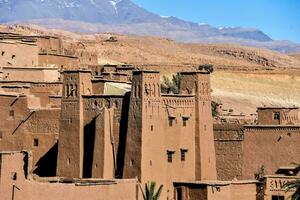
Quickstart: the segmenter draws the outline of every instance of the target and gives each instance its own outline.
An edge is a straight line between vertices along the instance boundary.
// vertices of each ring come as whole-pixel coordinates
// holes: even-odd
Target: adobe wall
[[[36,102],[35,108],[40,107],[51,107],[60,105],[60,97],[62,89],[62,83],[60,82],[38,82],[18,81],[0,81],[0,85],[2,90],[5,92],[9,93],[13,92],[14,93],[25,94],[31,97],[31,99],[36,99],[37,103]],[[56,97],[54,100],[54,96]],[[29,101],[29,105],[31,105],[30,103]]]
[[[95,65],[99,64],[98,63],[98,56],[96,52],[92,52],[87,50],[80,50],[80,49],[75,51],[75,55],[78,57],[78,61],[80,66]]]
[[[29,94],[30,92],[30,86],[29,84],[25,84],[15,83],[16,82],[9,83],[4,81],[0,81],[0,85],[1,89],[4,93],[10,93],[10,92],[14,93],[25,94]]]
[[[229,181],[235,179],[241,180],[242,176],[243,162],[242,163],[243,151],[243,142],[244,138],[243,127],[242,125],[234,124],[214,124],[214,135],[216,154],[216,161],[218,180],[227,180]]]
[[[255,181],[220,181],[196,182],[190,181],[192,182],[175,182],[174,187],[176,188],[176,192],[174,194],[176,200],[182,199],[183,200],[197,200],[201,199],[206,200],[256,200],[257,182]]]
[[[62,39],[55,37],[47,36],[37,37],[36,39],[36,43],[39,48],[39,52],[41,53],[56,54],[63,54],[63,44]]]
[[[22,133],[23,145],[22,150],[32,150],[33,160],[34,167],[41,157],[42,157],[56,144],[58,140],[59,128],[59,123],[60,109],[49,109],[47,110],[39,110],[35,111],[32,115],[26,122],[24,125],[24,133]],[[38,140],[38,145],[35,147],[34,140]],[[21,140],[21,138],[18,139]]]
[[[300,160],[300,148],[299,144],[300,138],[300,126],[245,126],[243,146],[243,155],[242,159],[243,165],[242,179],[253,179],[254,175],[263,164],[265,167],[265,174],[275,174],[275,173],[279,167],[288,165],[299,160]]]
[[[1,155],[1,163],[0,190],[1,200],[11,200],[13,195],[13,200],[21,200],[25,199],[36,200],[77,200],[92,200],[96,199],[103,200],[111,199],[118,200],[132,200],[136,199],[137,188],[135,179],[119,180],[91,180],[90,182],[82,183],[60,183],[56,182],[52,183],[45,181],[41,182],[33,180],[29,173],[27,179],[24,175],[24,169],[26,172],[26,163],[24,166],[24,153],[6,153]],[[15,174],[16,180],[12,180],[14,174]]]
[[[84,126],[88,125],[101,111],[104,108],[113,108],[114,112],[110,115],[112,115],[113,131],[113,139],[115,151],[118,152],[119,143],[120,129],[120,125],[122,114],[122,110],[124,98],[124,96],[100,95],[93,95],[89,96],[84,96],[83,101],[83,106],[84,110],[83,115],[84,117],[83,122]]]
[[[231,184],[230,190],[231,196],[230,200],[257,200],[257,188],[258,186],[256,182],[254,181],[239,181],[241,182],[236,181]]]
[[[60,73],[59,73],[57,68],[40,68],[34,67],[36,68],[31,68],[9,67],[4,67],[2,68],[3,74],[3,80],[8,81],[19,81],[38,82],[55,82],[59,81],[60,77]]]
[[[39,53],[38,58],[38,65],[44,67],[53,66],[57,67],[61,69],[77,69],[79,65],[77,57],[61,55],[59,54],[55,54]]]
[[[0,151],[12,151],[31,150],[33,153],[33,165],[35,166],[40,159],[42,157],[52,148],[57,141],[58,137],[59,129],[59,119],[60,109],[38,110],[32,110],[28,109],[28,103],[26,97],[22,97],[18,98],[14,96],[0,96],[0,108],[1,110],[0,119],[3,123],[0,124],[0,130],[2,133],[2,138],[0,138]],[[13,110],[14,116],[10,116]]]
[[[0,118],[1,122],[0,125],[0,129],[2,137],[0,140],[0,149],[3,150],[14,150],[21,149],[22,147],[22,140],[18,142],[16,141],[16,137],[14,134],[15,129],[19,126],[21,121],[30,113],[30,111],[27,106],[27,100],[26,96],[22,95],[18,98],[18,96],[16,95],[10,95],[6,94],[8,95],[0,95]]]
[[[196,180],[216,180],[217,178],[216,164],[215,151],[213,129],[213,125],[211,103],[211,93],[210,72],[200,70],[195,72],[182,72],[181,74],[182,78],[180,86],[180,90],[182,94],[195,94],[195,112],[196,120],[195,131],[196,163]]]
[[[258,124],[261,125],[277,125],[281,124],[282,125],[295,125],[300,124],[300,110],[297,108],[275,108],[261,107],[263,108],[258,108]]]
[[[42,107],[51,107],[52,101],[51,103],[50,95],[61,95],[62,93],[62,83],[58,82],[54,82],[50,83],[43,82],[39,83],[37,82],[35,83],[31,83],[30,86],[30,94],[31,94],[39,98],[40,98],[40,103]]]
[[[174,192],[173,183],[174,180],[196,180],[196,172],[195,161],[196,157],[201,157],[202,155],[196,153],[195,138],[196,123],[200,121],[201,125],[205,128],[204,117],[201,120],[195,111],[195,93],[175,95],[162,95],[160,92],[160,77],[159,73],[150,71],[135,71],[133,77],[133,82],[131,94],[129,111],[126,150],[124,168],[124,177],[138,176],[143,184],[151,180],[155,180],[158,184],[164,184],[164,189],[161,199],[172,198]],[[206,128],[209,129],[209,123]]]
[[[264,182],[263,188],[264,192],[264,200],[271,200],[275,198],[272,196],[280,196],[285,198],[283,199],[291,199],[292,194],[295,192],[295,189],[293,189],[287,192],[284,190],[283,185],[287,183],[288,182],[297,180],[300,177],[291,176],[273,175],[269,176],[266,176],[265,175],[263,183]]]
[[[0,67],[5,66],[17,66],[28,67],[37,66],[38,64],[38,46],[34,45],[23,43],[8,42],[0,41]]]

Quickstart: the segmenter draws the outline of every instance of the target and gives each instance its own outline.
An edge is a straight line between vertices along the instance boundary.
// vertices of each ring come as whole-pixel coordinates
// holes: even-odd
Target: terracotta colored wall
[[[55,82],[59,81],[60,74],[57,69],[53,69],[37,68],[9,68],[7,67],[2,69],[5,77],[6,77],[5,80],[8,81],[18,81],[37,82]]]
[[[290,199],[292,194],[296,191],[294,190],[292,190],[288,192],[285,192],[285,191],[282,187],[284,184],[290,181],[295,181],[293,180],[299,179],[299,177],[289,176],[291,177],[276,175],[272,176],[266,176],[264,179],[264,200],[272,200],[272,196],[284,196],[286,200],[287,199]]]
[[[51,199],[60,200],[92,200],[96,199],[103,200],[111,199],[118,200],[132,200],[136,199],[136,180],[112,180],[111,183],[100,182],[98,184],[88,185],[90,186],[71,183],[58,183],[40,182],[32,180],[29,173],[28,181],[24,176],[24,161],[23,163],[24,153],[13,153],[11,154],[2,154],[1,158],[0,189],[1,200],[12,200],[12,189],[14,186],[14,200],[21,200],[25,199],[36,200],[53,200]],[[12,173],[16,173],[17,180],[12,180]]]
[[[286,125],[293,125],[300,124],[299,114],[300,115],[299,109],[293,108],[259,108],[258,111],[258,124],[263,125],[279,125],[277,124]],[[279,114],[279,119],[274,119],[274,114],[275,112]]]
[[[48,66],[53,66],[57,67],[61,69],[74,69],[78,68],[78,58],[76,57],[66,56],[62,55],[50,54],[44,54],[40,53],[38,56],[38,64],[41,66],[47,67]]]
[[[84,126],[85,126],[91,122],[99,113],[103,108],[113,108],[114,113],[113,111],[111,114],[113,118],[112,118],[111,122],[113,125],[112,129],[113,137],[113,144],[115,153],[115,157],[117,157],[117,152],[119,152],[119,141],[121,120],[122,114],[122,110],[124,98],[124,96],[115,96],[97,95],[93,95],[91,96],[85,96],[83,97],[84,117]]]
[[[56,54],[63,54],[63,44],[62,39],[53,37],[38,37],[37,40],[37,45],[39,48],[39,52],[43,53]]]
[[[0,42],[0,66],[17,66],[28,67],[37,66],[38,64],[38,47],[35,45],[30,45],[23,43]],[[4,52],[3,56],[2,52]]]
[[[247,182],[243,181],[237,182],[214,182],[193,182],[175,183],[175,187],[177,188],[175,195],[176,200],[180,199],[187,200],[256,200],[257,182],[253,181],[249,181]],[[182,194],[181,199],[178,195],[178,188],[181,188]]]
[[[33,169],[41,157],[45,155],[57,141],[58,137],[59,117],[60,109],[40,110],[33,111],[28,109],[27,101],[27,97],[22,97],[18,100],[10,107],[11,103],[17,98],[15,97],[0,97],[0,107],[2,111],[0,115],[1,122],[0,125],[0,130],[2,133],[2,137],[0,140],[0,151],[28,150],[32,150],[33,164]],[[14,112],[14,118],[9,117],[9,113],[12,109]],[[38,139],[38,144],[36,147],[34,144],[34,139]]]
[[[300,160],[300,147],[299,143],[300,139],[300,127],[271,127],[259,128],[260,127],[246,127],[245,129],[243,147],[243,178],[245,179],[254,178],[254,174],[263,164],[265,167],[265,174],[274,174],[280,166],[286,166],[293,162],[297,162],[297,160]]]
[[[287,166],[299,159],[300,148],[298,144],[300,140],[300,128],[297,126],[245,126],[245,130],[241,134],[241,130],[238,125],[230,125],[215,125],[215,133],[214,131],[215,139],[218,176],[220,180],[231,180],[235,178],[239,180],[250,179],[254,179],[254,175],[261,167],[263,164],[265,167],[265,174],[274,174],[280,166]]]
[[[245,183],[247,184],[241,183],[232,183],[230,189],[231,196],[230,200],[256,200],[257,189],[257,185],[254,183]]]
[[[211,93],[210,78],[209,73],[205,72],[197,71],[199,72],[191,72],[181,73],[182,77],[181,84],[181,93],[186,94],[195,94],[195,112],[196,120],[195,137],[196,157],[195,161],[196,163],[196,167],[195,171],[197,180],[217,180],[216,163],[214,141],[211,107]]]
[[[212,121],[210,113],[210,99],[206,92],[210,92],[208,81],[209,74],[200,74],[194,73],[191,78],[186,79],[186,83],[192,83],[192,87],[197,86],[193,93],[189,94],[173,95],[160,95],[160,77],[159,73],[150,71],[134,72],[130,102],[128,127],[125,160],[124,171],[124,177],[135,177],[137,174],[143,184],[152,180],[164,185],[164,190],[162,194],[163,199],[173,197],[173,180],[196,180],[196,176],[197,170],[202,170],[203,175],[202,178],[216,178],[215,162],[214,151],[213,137],[212,128]],[[185,162],[181,160],[181,150],[187,150]],[[197,169],[195,166],[195,160],[199,159],[199,163],[202,155],[202,163]],[[197,97],[199,111],[195,112],[195,92]],[[172,152],[172,162],[168,162],[167,152]],[[198,131],[201,135],[201,139],[194,134]],[[198,146],[195,146],[195,138],[198,139]],[[205,88],[200,85],[206,83]],[[186,125],[182,122],[186,119]]]
[[[40,102],[42,107],[50,107],[51,101],[49,96],[52,95],[61,95],[62,93],[62,84],[57,82],[52,82],[54,83],[34,83],[30,84],[30,94],[34,95],[39,98],[40,98]]]
[[[214,133],[216,153],[216,164],[217,168],[218,180],[232,180],[236,177],[240,181],[242,177],[243,161],[242,163],[243,151],[243,147],[242,149],[244,135],[243,130],[243,125],[227,124],[214,124]]]

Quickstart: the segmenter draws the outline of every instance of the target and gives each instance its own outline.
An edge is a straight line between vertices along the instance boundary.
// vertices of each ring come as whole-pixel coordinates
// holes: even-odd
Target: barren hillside
[[[300,60],[299,55],[295,55],[291,56],[268,50],[236,45],[223,44],[198,44],[178,43],[166,38],[136,36],[130,35],[119,35],[107,33],[105,34],[82,35],[59,30],[49,30],[38,27],[22,27],[11,27],[10,30],[22,33],[45,34],[57,35],[63,37],[66,42],[73,41],[80,41],[86,44],[87,48],[97,51],[99,55],[99,63],[103,64],[108,63],[126,63],[146,67],[144,68],[158,69],[165,74],[169,74],[187,69],[192,66],[209,63],[215,65],[215,71],[212,75],[212,85],[214,98],[223,102],[226,107],[235,109],[236,114],[242,112],[247,114],[254,113],[257,106],[268,105],[280,105],[285,106],[300,105]],[[107,41],[110,37],[114,37],[115,42]]]

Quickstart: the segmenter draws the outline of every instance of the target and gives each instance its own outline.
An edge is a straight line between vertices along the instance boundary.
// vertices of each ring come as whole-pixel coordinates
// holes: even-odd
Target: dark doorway
[[[122,178],[123,176],[124,162],[125,158],[126,144],[127,137],[128,119],[129,108],[130,98],[130,92],[127,92],[124,97],[122,105],[121,118],[120,125],[119,138],[119,142],[117,156],[117,167],[116,172],[115,174],[116,178]]]
[[[92,171],[93,163],[94,151],[95,141],[96,123],[96,119],[93,119],[91,122],[84,127],[84,145],[83,164],[83,178],[92,178]]]
[[[176,200],[182,200],[182,188],[180,187],[178,188],[176,188],[177,198]]]
[[[35,174],[41,177],[52,177],[56,176],[57,155],[58,153],[58,143],[55,143],[47,153],[42,157],[39,160],[36,164],[36,169],[32,172]]]
[[[284,196],[279,196],[273,195],[272,198],[272,200],[284,200],[285,199]]]

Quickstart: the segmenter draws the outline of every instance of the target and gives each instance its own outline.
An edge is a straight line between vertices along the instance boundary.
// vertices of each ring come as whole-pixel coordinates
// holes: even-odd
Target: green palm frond
[[[287,192],[292,191],[290,190],[294,190],[296,191],[292,194],[291,199],[294,200],[300,200],[300,179],[299,179],[292,181],[288,182],[285,184],[284,184],[282,188]],[[294,163],[293,164],[297,165],[296,169],[300,170],[300,164]]]
[[[156,182],[152,182],[154,181],[150,182],[149,181],[146,185],[145,183],[145,193],[143,190],[140,184],[139,185],[140,189],[141,189],[144,200],[159,200],[159,198],[161,194],[163,187],[163,185],[160,185],[159,189],[156,191],[155,192],[156,186]]]

